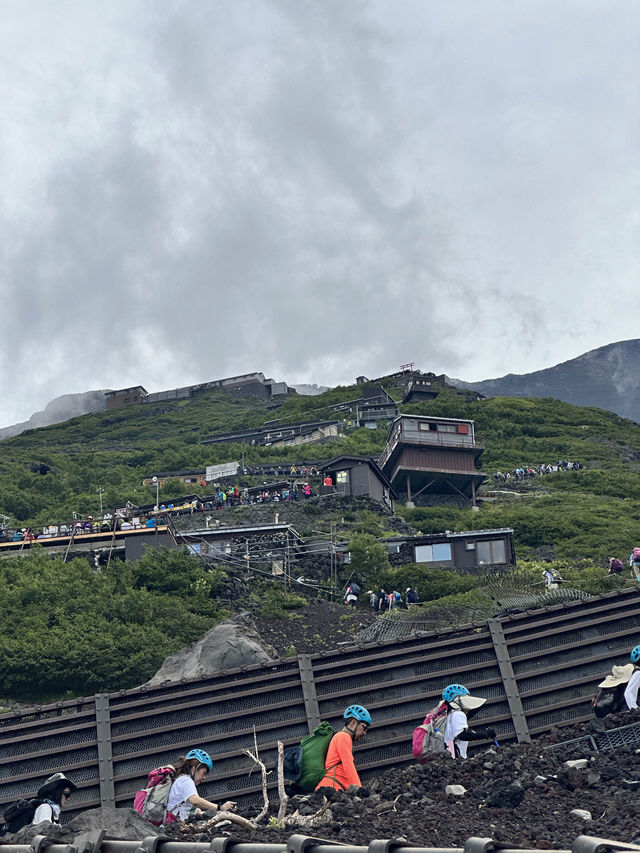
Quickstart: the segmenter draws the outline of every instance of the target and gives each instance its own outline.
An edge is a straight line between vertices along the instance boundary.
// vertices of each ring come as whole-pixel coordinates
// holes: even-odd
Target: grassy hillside
[[[549,399],[492,399],[468,403],[464,392],[445,388],[435,401],[403,407],[403,412],[473,418],[478,441],[486,447],[480,465],[486,473],[566,459],[582,461],[583,470],[550,474],[517,484],[496,485],[491,478],[483,489],[478,513],[446,503],[397,511],[415,528],[424,532],[513,526],[518,557],[530,561],[530,571],[540,573],[540,559],[554,559],[570,584],[594,593],[632,581],[603,578],[606,558],[614,554],[624,559],[640,540],[640,426],[598,409],[576,407]],[[149,554],[133,567],[115,563],[97,575],[85,560],[65,564],[36,550],[29,556],[0,560],[0,587],[4,612],[15,614],[0,631],[0,675],[6,696],[41,699],[137,685],[154,673],[163,658],[204,633],[225,611],[224,574],[207,573],[194,558],[174,552],[170,555]],[[218,432],[258,426],[277,418],[282,422],[330,418],[329,404],[359,397],[360,388],[346,386],[315,397],[291,397],[279,408],[210,392],[189,401],[84,416],[0,442],[0,512],[27,526],[69,520],[72,512],[98,514],[98,486],[104,487],[104,507],[153,501],[156,491],[141,486],[143,478],[161,471],[192,469],[244,457],[245,463],[313,461],[342,453],[379,454],[386,442],[387,428],[349,430],[344,438],[302,448],[280,449],[230,445],[202,445],[200,440]],[[365,578],[391,585],[416,584],[424,600],[446,595],[475,596],[478,579],[430,570],[423,565],[389,569],[383,546],[376,562],[373,537],[389,535],[392,528],[373,513],[357,506],[351,511],[314,501],[296,507],[314,529],[335,521],[339,538],[352,540],[354,558],[361,549]],[[281,506],[281,520],[287,520],[287,507]],[[235,511],[240,522],[247,507]]]
[[[577,407],[550,399],[497,398],[467,403],[464,392],[445,388],[436,400],[402,407],[403,412],[473,418],[478,441],[486,447],[480,463],[486,473],[561,459],[578,460],[585,466],[581,471],[553,474],[504,488],[488,482],[480,512],[465,511],[449,505],[398,511],[422,531],[514,526],[519,556],[604,559],[614,553],[624,557],[640,537],[640,426],[600,409]],[[11,515],[22,524],[38,525],[70,518],[72,512],[98,514],[99,501],[96,488],[104,487],[104,507],[122,505],[128,498],[137,504],[153,501],[156,492],[141,486],[143,478],[159,471],[190,469],[244,457],[247,464],[278,460],[322,459],[340,452],[379,454],[385,443],[388,428],[351,430],[344,438],[303,448],[278,449],[231,445],[201,445],[201,439],[219,432],[258,426],[275,419],[285,422],[333,417],[327,405],[360,396],[360,387],[338,388],[315,397],[292,396],[277,410],[253,400],[235,400],[217,391],[203,394],[189,401],[128,409],[79,417],[60,425],[34,430],[0,443],[0,512]],[[53,470],[43,475],[30,469],[43,462]]]

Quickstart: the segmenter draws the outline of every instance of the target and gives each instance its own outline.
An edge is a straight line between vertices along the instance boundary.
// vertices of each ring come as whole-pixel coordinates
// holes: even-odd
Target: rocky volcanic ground
[[[241,840],[277,843],[297,833],[346,843],[367,845],[371,840],[402,837],[418,846],[461,847],[469,836],[491,837],[503,846],[545,849],[568,849],[576,836],[583,834],[626,842],[640,842],[640,742],[615,751],[592,754],[584,748],[556,747],[566,740],[595,732],[601,721],[559,729],[529,745],[502,746],[479,752],[466,762],[438,757],[423,766],[416,764],[379,773],[365,788],[350,793],[320,792],[289,800],[285,825],[277,825],[278,803],[274,796],[269,817],[253,830],[226,822],[213,827],[205,822],[168,826],[163,834],[176,839],[205,841],[225,835]],[[29,826],[13,836],[5,836],[0,843],[29,843],[33,836],[45,832],[51,840],[70,841],[79,832],[104,827],[111,838],[141,839],[157,832],[131,809],[97,809],[85,812],[63,827]],[[607,729],[640,721],[640,712],[609,717],[604,724]],[[586,759],[585,767],[569,767],[565,761]],[[256,817],[256,808],[238,811],[246,818]],[[448,785],[461,785],[464,791],[447,793]]]
[[[358,633],[376,620],[364,602],[356,610],[340,602],[333,602],[308,596],[308,603],[304,608],[289,611],[285,619],[263,619],[255,609],[251,613],[251,617],[260,636],[284,657],[293,653],[298,654],[313,654],[325,648],[336,649],[342,644],[353,645]]]
[[[640,742],[615,751],[592,754],[584,749],[548,748],[566,740],[592,733],[590,723],[557,730],[531,745],[514,745],[483,751],[466,761],[436,758],[425,764],[382,772],[359,793],[329,792],[328,808],[316,826],[304,826],[305,820],[324,806],[321,792],[289,801],[288,816],[298,811],[302,821],[282,827],[267,824],[252,832],[236,826],[219,826],[203,832],[203,825],[168,829],[173,837],[207,839],[223,834],[268,842],[283,841],[295,832],[357,844],[368,844],[372,839],[402,837],[415,844],[433,846],[462,846],[469,836],[491,837],[508,847],[567,848],[577,835],[583,834],[629,842],[640,842]],[[607,728],[640,721],[640,714],[629,712],[606,720]],[[568,767],[566,760],[587,759],[585,768]],[[445,791],[448,785],[463,785],[465,792],[458,795]],[[277,813],[277,803],[273,804],[272,815]],[[589,814],[572,814],[577,809]]]

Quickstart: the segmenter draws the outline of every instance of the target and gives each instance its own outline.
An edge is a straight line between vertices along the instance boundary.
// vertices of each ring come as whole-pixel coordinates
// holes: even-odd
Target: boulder
[[[458,796],[462,796],[466,793],[466,789],[464,786],[456,784],[452,784],[445,787],[445,792],[447,795]]]
[[[175,654],[166,658],[159,670],[146,684],[153,685],[190,678],[211,676],[227,670],[241,667],[268,663],[279,658],[276,650],[264,641],[256,631],[247,613],[242,613],[216,625],[199,640]]]
[[[34,836],[45,836],[50,843],[71,843],[81,834],[103,830],[110,839],[141,840],[147,837],[158,835],[158,829],[144,819],[131,808],[113,808],[105,807],[86,810],[64,825],[57,825],[46,821],[35,825],[30,823],[13,835],[5,836],[13,844],[30,844]]]

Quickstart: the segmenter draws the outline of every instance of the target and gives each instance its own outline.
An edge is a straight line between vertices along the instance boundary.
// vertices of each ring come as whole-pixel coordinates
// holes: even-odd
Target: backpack
[[[640,561],[640,547],[634,547],[633,552],[633,560],[636,561]]]
[[[351,587],[351,591],[357,596],[361,594],[361,588],[356,582],[352,582],[350,585]]]
[[[412,751],[414,757],[421,763],[425,763],[431,755],[445,754],[447,749],[444,739],[444,730],[447,714],[446,706],[440,705],[427,714],[422,725],[415,728],[413,732]]]
[[[137,792],[134,799],[133,808],[144,818],[154,825],[159,826],[165,822],[166,808],[169,795],[174,779],[175,768],[171,765],[163,766],[149,771],[147,787]]]
[[[311,733],[303,738],[298,746],[290,747],[284,750],[284,774],[296,793],[307,793],[313,791],[324,775],[325,771],[325,761],[330,741],[334,734],[334,730],[328,722],[322,721]]]
[[[4,812],[5,832],[14,833],[32,822],[37,808],[45,801],[39,798],[27,799],[21,798],[10,804]]]

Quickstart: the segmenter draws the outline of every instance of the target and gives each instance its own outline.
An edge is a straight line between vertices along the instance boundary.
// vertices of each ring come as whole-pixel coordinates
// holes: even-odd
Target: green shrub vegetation
[[[289,618],[298,614],[290,614],[288,611],[307,606],[307,601],[303,596],[286,591],[280,586],[263,581],[257,583],[250,597],[252,601],[259,605],[258,612],[262,618],[270,620]]]
[[[96,573],[83,558],[64,563],[60,558],[53,560],[36,547],[28,556],[0,560],[0,606],[5,616],[0,626],[0,679],[4,694],[15,698],[44,700],[137,686],[150,678],[168,655],[199,638],[224,615],[213,598],[224,573],[205,571],[196,559],[180,551],[154,552],[148,550],[138,563],[112,562],[108,568]]]

